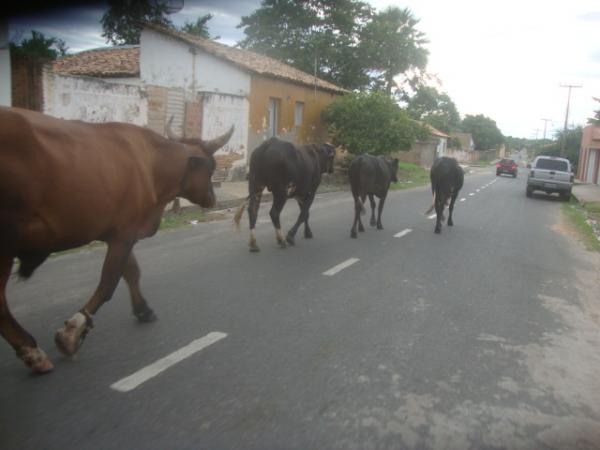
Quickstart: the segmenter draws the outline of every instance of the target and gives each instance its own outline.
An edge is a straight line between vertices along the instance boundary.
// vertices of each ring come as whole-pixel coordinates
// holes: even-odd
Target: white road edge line
[[[226,337],[227,333],[217,332],[212,332],[203,337],[195,340],[189,344],[170,354],[143,368],[129,376],[118,381],[109,387],[120,392],[127,392],[132,390],[174,365],[191,356],[195,353],[209,346]]]
[[[412,229],[406,229],[402,231],[395,234],[394,237],[399,238],[405,236],[413,231]]]
[[[323,271],[323,275],[328,276],[332,276],[336,274],[342,270],[350,266],[359,261],[359,258],[350,258],[345,261],[339,264],[324,272]]]

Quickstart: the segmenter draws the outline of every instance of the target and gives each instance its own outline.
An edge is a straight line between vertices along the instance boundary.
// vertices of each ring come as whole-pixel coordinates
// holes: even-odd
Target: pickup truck
[[[554,193],[558,193],[563,200],[569,200],[574,179],[570,162],[564,158],[539,155],[534,161],[532,165],[527,165],[529,172],[527,182],[526,193],[527,197],[531,197],[534,191],[542,191],[548,194]]]

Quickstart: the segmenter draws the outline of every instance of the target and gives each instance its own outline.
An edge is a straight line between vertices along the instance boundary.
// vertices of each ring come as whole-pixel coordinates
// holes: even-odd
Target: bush
[[[339,98],[328,106],[322,113],[323,121],[328,125],[328,129],[334,145],[343,147],[349,152],[356,155],[365,153],[378,154],[386,154],[400,150],[408,150],[416,138],[423,136],[424,128],[416,122],[409,118],[408,114],[397,105],[388,95],[381,93],[354,93]]]

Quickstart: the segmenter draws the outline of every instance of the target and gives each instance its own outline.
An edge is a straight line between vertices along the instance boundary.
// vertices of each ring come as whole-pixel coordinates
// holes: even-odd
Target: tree
[[[455,104],[446,93],[440,93],[435,87],[423,86],[417,90],[415,95],[408,101],[407,111],[412,118],[426,123],[441,131],[447,133],[459,129],[461,123],[459,114]]]
[[[600,109],[595,111],[595,114],[593,118],[589,118],[588,121],[589,124],[598,125],[600,125]],[[600,98],[593,97],[594,100],[598,102],[600,102]]]
[[[424,130],[403,111],[388,95],[378,92],[372,93],[359,93],[349,94],[337,99],[323,111],[322,118],[327,125],[334,145],[341,145],[349,152],[353,154],[369,153],[374,154],[384,154],[396,151],[409,149],[413,141],[418,137],[423,137]]]
[[[18,57],[22,57],[30,59],[54,60],[61,56],[65,56],[67,54],[68,48],[63,40],[53,37],[47,37],[39,31],[31,30],[32,36],[31,38],[20,39],[20,42],[10,42],[10,51],[12,56]]]
[[[182,27],[181,27],[180,31],[203,38],[210,39],[210,36],[207,25],[207,22],[213,18],[213,14],[207,14],[198,18],[195,22],[186,21]]]
[[[102,16],[101,21],[103,31],[102,36],[105,37],[107,42],[116,45],[138,45],[140,41],[140,37],[144,22],[147,22],[167,27],[174,27],[171,21],[167,16],[169,9],[166,1],[154,0],[108,0],[109,10]]]
[[[578,126],[572,129],[568,129],[565,134],[564,130],[557,131],[555,134],[555,141],[550,144],[542,146],[536,150],[536,155],[544,154],[542,155],[561,157],[561,144],[564,135],[566,137],[565,148],[565,157],[570,161],[572,165],[576,166],[578,165],[579,153],[583,132],[582,126]]]
[[[495,121],[481,114],[479,115],[467,115],[463,120],[461,126],[462,130],[472,135],[476,150],[486,150],[498,148],[503,142],[504,138],[501,132],[498,128]]]
[[[319,77],[349,89],[356,89],[369,85],[369,78],[359,46],[361,30],[372,15],[372,8],[365,2],[354,0],[262,0],[261,7],[250,15],[243,17],[238,27],[244,29],[245,38],[237,44],[241,47],[253,50],[267,55],[308,73],[315,73]]]
[[[365,61],[371,74],[370,77],[371,89],[381,89],[390,95],[397,87],[394,78],[401,74],[407,74],[409,80],[414,83],[413,78],[420,78],[421,73],[426,68],[428,53],[424,46],[428,42],[424,34],[416,29],[419,20],[414,17],[408,8],[402,9],[395,7],[391,7],[373,16],[372,20],[366,24],[361,34],[361,42],[360,46],[365,56]]]

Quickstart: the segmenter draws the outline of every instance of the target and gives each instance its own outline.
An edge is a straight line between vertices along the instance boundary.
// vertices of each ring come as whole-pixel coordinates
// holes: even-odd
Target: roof
[[[113,77],[139,77],[140,73],[140,50],[139,46],[124,46],[120,47],[112,47],[102,48],[84,51],[76,54],[63,57],[52,63],[52,68],[55,73],[66,75],[77,75],[98,77],[102,78]]]
[[[443,138],[449,138],[450,136],[438,130],[432,126],[426,123],[424,123],[425,126],[430,133],[431,134],[438,137]]]
[[[267,56],[247,50],[240,49],[228,46],[209,39],[202,38],[185,33],[152,24],[145,24],[146,28],[171,37],[196,47],[214,56],[227,61],[245,70],[261,75],[277,78],[311,87],[315,86],[320,89],[338,93],[347,93],[348,91],[340,87],[283,63]]]

